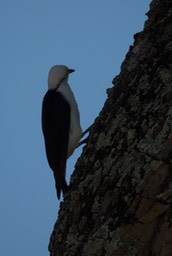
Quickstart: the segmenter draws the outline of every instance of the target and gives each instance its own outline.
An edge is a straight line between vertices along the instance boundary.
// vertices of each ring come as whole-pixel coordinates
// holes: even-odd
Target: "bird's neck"
[[[66,83],[68,82],[64,80],[61,84],[59,88],[58,87],[57,92],[61,93],[63,96],[68,102],[71,106],[76,104],[75,98],[73,93],[68,83]]]
[[[62,93],[64,95],[70,94],[72,92],[70,87],[68,83],[66,82],[68,81],[62,81],[62,82],[58,88],[57,87],[56,91]]]

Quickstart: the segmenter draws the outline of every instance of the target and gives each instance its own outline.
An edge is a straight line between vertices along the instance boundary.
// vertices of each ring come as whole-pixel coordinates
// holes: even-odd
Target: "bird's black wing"
[[[66,188],[65,174],[66,166],[67,150],[69,137],[70,117],[70,107],[68,103],[60,93],[53,90],[46,92],[43,100],[42,109],[42,127],[45,141],[46,155],[50,166],[54,173],[56,184],[57,194],[59,200],[60,198],[61,190],[65,190]]]

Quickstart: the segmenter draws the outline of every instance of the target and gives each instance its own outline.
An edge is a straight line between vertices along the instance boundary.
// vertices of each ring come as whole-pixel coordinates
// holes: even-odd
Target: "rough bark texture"
[[[113,81],[114,87],[108,90],[108,98],[99,116],[95,121],[89,136],[89,141],[77,163],[76,168],[71,178],[70,190],[66,195],[60,209],[58,219],[55,225],[50,241],[49,248],[51,256],[137,256],[168,256],[172,256],[172,161],[172,37],[172,0],[154,0],[151,5],[144,31],[135,35],[135,41],[122,65],[121,72]]]

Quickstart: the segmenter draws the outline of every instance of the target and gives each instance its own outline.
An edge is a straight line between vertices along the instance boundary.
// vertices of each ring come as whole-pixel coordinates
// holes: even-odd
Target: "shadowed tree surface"
[[[70,188],[61,204],[59,215],[50,240],[49,248],[51,256],[138,256],[172,256],[172,213],[171,209],[172,203],[172,165],[171,161],[172,155],[172,4],[171,0],[153,0],[143,32],[136,34],[134,44],[130,49],[122,65],[120,74],[113,81],[114,87],[108,90],[108,98],[99,116],[95,121],[92,127],[87,145],[83,148],[83,152],[76,165],[75,170],[71,178]]]

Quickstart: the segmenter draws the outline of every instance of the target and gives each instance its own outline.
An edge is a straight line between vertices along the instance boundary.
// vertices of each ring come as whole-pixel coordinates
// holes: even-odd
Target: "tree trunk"
[[[70,188],[60,209],[58,218],[51,237],[49,248],[51,256],[151,256],[172,256],[172,250],[172,170],[172,47],[172,0],[154,0],[151,5],[144,31],[135,35],[135,41],[122,65],[120,75],[113,80],[114,87],[108,90],[108,98],[99,116],[95,121],[90,132],[88,144],[84,147],[83,152],[77,163],[76,168],[71,178]]]

